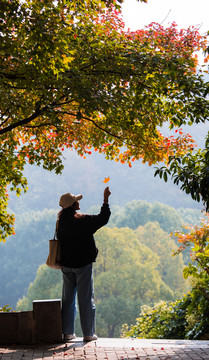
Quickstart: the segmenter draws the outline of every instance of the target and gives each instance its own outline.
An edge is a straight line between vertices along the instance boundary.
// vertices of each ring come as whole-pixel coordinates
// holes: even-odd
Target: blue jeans
[[[90,264],[79,268],[74,268],[62,267],[63,279],[62,302],[62,330],[64,334],[74,334],[74,326],[76,314],[76,295],[77,293],[80,316],[81,326],[83,332],[83,336],[91,336],[95,334],[95,311],[96,307],[94,301],[93,279],[92,264]]]

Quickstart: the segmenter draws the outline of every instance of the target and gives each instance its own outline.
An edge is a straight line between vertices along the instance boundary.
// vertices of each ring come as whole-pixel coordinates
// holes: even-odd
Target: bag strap
[[[54,235],[53,240],[56,240],[58,228],[58,224],[59,220],[56,221],[56,222]],[[57,240],[58,240],[58,239],[57,238]]]

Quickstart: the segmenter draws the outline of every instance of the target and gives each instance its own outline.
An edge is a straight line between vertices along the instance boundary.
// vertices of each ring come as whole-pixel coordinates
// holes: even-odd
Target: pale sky
[[[200,32],[203,33],[207,32],[209,29],[209,0],[148,0],[148,3],[143,3],[139,1],[135,0],[126,0],[122,6],[123,10],[123,15],[126,26],[134,30],[142,28],[152,22],[163,23],[164,26],[167,26],[174,21],[178,24],[180,28],[186,28],[192,25],[199,27],[200,25]],[[164,21],[165,17],[167,19]]]

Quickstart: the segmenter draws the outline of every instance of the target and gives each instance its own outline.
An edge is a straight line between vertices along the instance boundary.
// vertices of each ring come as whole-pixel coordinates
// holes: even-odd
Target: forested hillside
[[[0,286],[1,290],[0,295],[0,306],[10,304],[14,309],[19,298],[26,294],[29,284],[34,281],[38,267],[45,262],[48,252],[48,240],[53,237],[55,223],[57,214],[57,210],[50,210],[46,209],[41,211],[29,211],[18,214],[16,218],[16,235],[9,238],[6,243],[0,243],[0,260],[2,265],[1,272]],[[112,228],[116,227],[121,228],[128,227],[136,230],[140,240],[143,243],[146,236],[142,234],[141,225],[145,232],[150,232],[155,242],[159,240],[159,235],[164,243],[165,239],[170,252],[173,250],[169,243],[168,232],[179,229],[187,219],[187,214],[193,223],[198,222],[202,214],[199,210],[191,209],[185,209],[182,214],[182,209],[177,210],[161,203],[156,203],[152,204],[141,200],[127,203],[124,207],[112,207],[112,215],[108,226]],[[163,243],[160,247],[163,255]],[[161,262],[168,260],[161,257]],[[153,231],[153,226],[159,230]],[[149,244],[150,248],[152,249],[153,244]],[[157,221],[159,225],[153,225]],[[159,256],[160,254],[155,250]]]

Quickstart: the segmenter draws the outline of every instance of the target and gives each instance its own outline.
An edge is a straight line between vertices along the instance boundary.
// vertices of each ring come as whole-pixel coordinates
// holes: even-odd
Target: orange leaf
[[[106,183],[110,181],[110,177],[106,177],[108,178],[105,178],[103,182]]]

